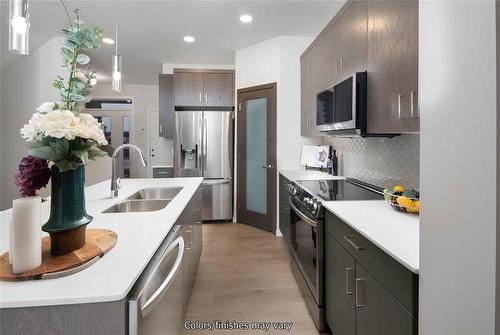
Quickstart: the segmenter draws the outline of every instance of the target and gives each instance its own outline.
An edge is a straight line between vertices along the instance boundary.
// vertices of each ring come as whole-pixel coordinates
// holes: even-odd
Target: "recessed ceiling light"
[[[102,38],[102,42],[108,44],[113,44],[116,42],[112,39],[107,37],[103,37],[105,38]]]
[[[253,17],[251,15],[245,14],[240,16],[240,21],[244,23],[249,23],[253,21]]]
[[[195,41],[195,38],[192,36],[186,36],[183,38],[185,42],[191,43]]]

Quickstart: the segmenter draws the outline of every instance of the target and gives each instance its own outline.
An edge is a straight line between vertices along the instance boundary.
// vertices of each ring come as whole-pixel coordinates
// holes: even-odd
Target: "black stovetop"
[[[297,184],[304,187],[308,191],[313,193],[313,195],[317,196],[326,201],[343,200],[384,200],[383,194],[382,194],[357,185],[347,180],[340,179],[338,180],[319,180],[297,181]]]

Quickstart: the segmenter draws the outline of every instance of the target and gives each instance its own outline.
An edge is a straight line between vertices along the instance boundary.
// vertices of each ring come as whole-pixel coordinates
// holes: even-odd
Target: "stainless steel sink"
[[[171,200],[184,188],[180,187],[168,187],[166,188],[149,188],[141,190],[131,195],[126,199],[138,199]]]
[[[139,212],[150,212],[160,210],[166,207],[171,201],[170,199],[163,199],[159,200],[153,199],[149,199],[147,200],[127,200],[120,202],[102,212],[105,213],[116,213]]]

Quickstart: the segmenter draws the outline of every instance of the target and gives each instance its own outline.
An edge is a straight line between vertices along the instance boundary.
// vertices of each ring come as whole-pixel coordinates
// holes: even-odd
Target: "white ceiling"
[[[104,27],[105,35],[114,38],[115,12],[118,7],[119,35],[119,53],[123,55],[124,83],[144,84],[157,82],[157,76],[161,71],[161,63],[204,64],[233,64],[235,50],[258,43],[273,37],[281,35],[316,36],[345,2],[344,0],[332,1],[134,1],[127,0],[112,1],[65,1],[69,10],[80,8],[87,28],[96,25]],[[60,30],[69,24],[60,1],[50,1],[30,0],[31,29],[31,48],[32,52],[55,36],[61,35]],[[1,71],[24,57],[7,53],[8,24],[8,1],[0,0],[1,30]],[[109,76],[114,47],[101,43],[101,48],[92,52],[92,65],[100,75]],[[242,24],[239,20],[239,16],[244,13],[252,14],[254,21],[249,24]],[[184,35],[193,35],[197,40],[189,45],[182,40]]]

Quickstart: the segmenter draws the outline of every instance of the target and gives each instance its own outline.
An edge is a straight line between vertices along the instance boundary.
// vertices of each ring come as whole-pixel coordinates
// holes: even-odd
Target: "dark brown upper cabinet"
[[[418,1],[391,1],[369,0],[367,4],[367,21],[368,25],[367,46],[367,114],[367,132],[372,133],[390,133],[413,132],[419,131],[418,108]]]
[[[203,73],[197,72],[174,72],[174,98],[175,106],[203,106],[204,95],[203,97],[204,82]]]
[[[316,94],[358,72],[367,71],[367,131],[368,135],[387,135],[419,131],[418,94],[418,0],[399,1],[375,0],[349,0],[301,56],[301,136],[317,136],[322,135],[315,130],[316,116]]]
[[[209,71],[195,70],[174,70],[174,96],[175,106],[181,106],[196,107],[200,106],[219,107],[230,107],[234,106],[234,71],[220,70]]]
[[[204,105],[209,106],[223,107],[226,106],[234,106],[234,74],[230,73],[204,73]]]
[[[173,94],[174,90],[173,85],[173,75],[169,74],[160,74],[159,79],[159,130],[158,128],[159,136],[161,137],[173,139],[174,135],[174,98]]]

